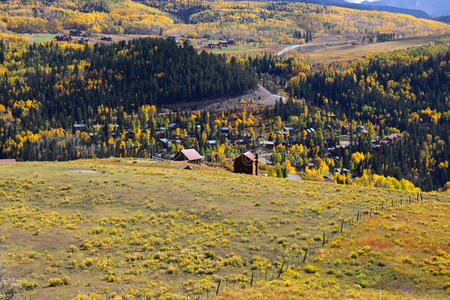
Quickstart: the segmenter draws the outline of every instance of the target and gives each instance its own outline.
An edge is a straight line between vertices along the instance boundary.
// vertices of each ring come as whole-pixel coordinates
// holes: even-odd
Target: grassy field
[[[113,159],[59,162],[0,164],[0,239],[2,243],[2,262],[8,274],[21,281],[25,296],[41,299],[62,299],[94,293],[101,295],[124,294],[139,297],[165,297],[172,298],[203,295],[215,288],[217,279],[249,278],[249,269],[264,270],[292,255],[303,256],[306,249],[321,242],[323,233],[338,232],[340,221],[355,218],[355,212],[378,207],[383,203],[408,199],[414,195],[399,191],[274,178],[237,175],[221,169],[194,166],[194,170],[184,170],[184,163],[139,161],[134,164],[130,161]],[[349,251],[363,243],[359,238],[347,245],[344,240],[335,242]],[[335,251],[324,251],[321,261],[326,262],[342,247],[337,247]],[[424,194],[425,200],[438,197],[448,202],[448,194]],[[388,213],[375,217],[386,223],[396,220]],[[445,218],[450,214],[446,205],[440,212]],[[411,232],[416,229],[415,224],[410,224]],[[436,225],[443,223],[439,215]],[[430,246],[430,256],[435,249]]]
[[[207,49],[205,50],[212,53],[221,54],[226,54],[230,53],[237,54],[242,54],[256,52],[275,52],[275,49],[280,46],[277,44],[261,45],[258,43],[242,43],[244,44],[234,46],[226,47],[218,49]]]
[[[385,211],[360,222],[340,238],[327,245],[316,253],[313,261],[304,266],[291,268],[278,280],[268,283],[261,281],[253,288],[222,295],[222,299],[255,299],[262,296],[272,299],[308,299],[319,298],[348,299],[448,299],[450,295],[449,273],[450,261],[450,235],[448,219],[450,211],[449,202],[425,201]]]
[[[365,55],[377,52],[390,51],[422,46],[427,44],[437,38],[434,37],[423,37],[419,38],[414,38],[402,40],[378,43],[357,45],[352,45],[337,47],[332,47],[314,50],[314,52],[301,52],[301,50],[296,50],[305,57],[311,60],[312,63],[318,63],[325,64],[337,61],[353,60],[361,57]]]
[[[30,35],[24,35],[28,38],[28,42],[31,43],[40,43],[49,41],[53,39],[57,35],[55,34],[34,34]]]

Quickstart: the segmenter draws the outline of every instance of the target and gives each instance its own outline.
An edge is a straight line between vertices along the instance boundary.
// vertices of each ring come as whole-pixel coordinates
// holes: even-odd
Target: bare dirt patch
[[[193,111],[202,110],[221,110],[237,108],[246,108],[270,106],[274,106],[280,99],[285,103],[285,97],[279,95],[273,94],[262,86],[258,84],[257,88],[256,88],[241,95],[233,97],[224,97],[200,101],[196,102],[192,102],[180,105],[179,104],[174,107],[185,110],[189,109]]]

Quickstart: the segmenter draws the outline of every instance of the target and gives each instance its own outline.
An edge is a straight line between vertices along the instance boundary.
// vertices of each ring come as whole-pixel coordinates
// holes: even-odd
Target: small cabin
[[[81,30],[74,28],[76,29],[70,29],[70,32],[69,32],[71,36],[82,36],[83,32]]]
[[[356,131],[357,134],[365,134],[367,131],[365,127],[366,126],[359,125],[361,126],[357,126]]]
[[[174,160],[177,161],[184,161],[190,163],[196,164],[200,164],[203,159],[203,157],[194,149],[184,149],[186,150],[181,150],[176,153],[174,157]]]
[[[82,131],[87,131],[87,124],[79,124],[75,123],[74,125],[73,123],[73,133],[75,133],[77,131],[84,132]]]
[[[61,33],[57,35],[56,34],[55,40],[60,41],[71,41],[72,39],[73,38],[69,35],[61,34]]]
[[[258,154],[253,154],[253,153],[249,151],[244,153],[237,157],[234,161],[234,172],[237,173],[241,173],[254,175],[258,175]]]

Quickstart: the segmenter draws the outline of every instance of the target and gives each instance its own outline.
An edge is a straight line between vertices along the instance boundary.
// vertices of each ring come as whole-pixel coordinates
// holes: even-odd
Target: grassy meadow
[[[412,277],[426,267],[418,285],[444,291],[442,278],[449,275],[439,274],[439,267],[448,267],[448,204],[449,194],[424,193],[426,207],[419,204],[408,205],[394,211],[385,211],[345,230],[346,236],[329,240],[324,249],[316,252],[307,262],[313,264],[311,272],[289,269],[277,280],[262,284],[261,276],[265,271],[279,266],[285,257],[302,257],[307,249],[321,242],[324,233],[339,232],[341,222],[356,218],[356,211],[368,211],[395,201],[404,201],[417,195],[400,191],[325,183],[233,174],[222,169],[197,166],[192,170],[184,170],[185,164],[172,162],[132,161],[112,159],[63,162],[25,162],[0,165],[0,237],[2,249],[1,261],[6,273],[20,282],[24,295],[39,299],[66,299],[81,295],[126,295],[140,297],[184,298],[211,295],[219,279],[238,282],[241,286],[249,286],[250,269],[260,276],[259,289],[273,289],[278,284],[293,284],[290,276],[322,279],[321,275],[354,288],[354,284],[368,288],[398,289],[402,287],[382,285],[388,278],[384,271],[398,268],[397,249],[411,241],[409,259],[415,264],[406,264],[405,275]],[[219,297],[244,297],[262,291],[254,288],[239,295],[223,291]],[[437,275],[427,273],[434,263],[434,256],[438,257]],[[375,265],[381,260],[386,266],[383,270]],[[386,237],[390,247],[383,247]],[[417,250],[428,241],[426,249]],[[444,251],[444,256],[439,256],[438,248]],[[366,277],[359,277],[362,268]],[[442,281],[427,284],[436,278]],[[429,258],[430,264],[420,263]],[[435,202],[436,197],[445,202]],[[334,263],[338,256],[341,262]],[[443,264],[440,257],[447,259]]]
[[[450,206],[448,202],[439,202],[431,200],[387,210],[380,214],[364,220],[356,225],[349,231],[317,252],[312,262],[305,266],[291,268],[282,275],[280,279],[267,283],[261,280],[254,288],[232,293],[224,293],[221,299],[260,299],[266,297],[272,299],[321,299],[325,298],[338,299],[448,299],[450,295],[450,287],[448,270],[450,266],[449,227],[448,219]]]
[[[437,37],[418,37],[416,38],[412,38],[401,40],[383,42],[367,44],[350,45],[324,48],[316,50],[312,52],[304,52],[300,49],[295,50],[313,63],[327,64],[338,61],[350,61],[372,53],[376,53],[388,51],[392,51],[427,45]]]

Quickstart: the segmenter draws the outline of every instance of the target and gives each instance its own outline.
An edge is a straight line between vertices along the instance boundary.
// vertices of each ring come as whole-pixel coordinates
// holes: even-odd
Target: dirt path
[[[351,44],[357,42],[354,40],[350,40],[348,41],[328,42],[317,43],[301,44],[292,45],[285,48],[278,52],[277,55],[280,56],[294,49],[299,48],[309,47],[316,46],[328,46],[326,47],[341,46]]]

